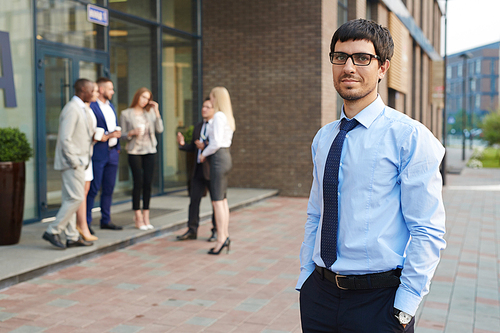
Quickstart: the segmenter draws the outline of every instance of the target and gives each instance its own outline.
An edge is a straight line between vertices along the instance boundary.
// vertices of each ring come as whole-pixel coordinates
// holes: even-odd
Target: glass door
[[[79,78],[86,78],[93,81],[107,73],[107,57],[101,54],[85,55],[74,52],[68,51],[66,47],[64,51],[45,46],[40,46],[37,53],[37,139],[38,158],[37,163],[39,191],[39,207],[40,217],[54,216],[61,203],[61,172],[54,170],[54,160],[59,124],[59,116],[62,109],[74,94],[73,84]]]

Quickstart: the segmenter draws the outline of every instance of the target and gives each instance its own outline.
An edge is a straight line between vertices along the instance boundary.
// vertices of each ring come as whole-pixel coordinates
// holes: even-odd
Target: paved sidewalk
[[[151,223],[157,228],[147,231],[140,231],[134,227],[133,216],[130,202],[111,206],[112,217],[122,215],[129,216],[129,222],[122,231],[99,230],[99,227],[94,227],[99,240],[95,242],[93,246],[87,247],[58,250],[46,241],[42,240],[42,235],[48,225],[43,223],[36,223],[23,226],[20,244],[9,246],[0,246],[0,289],[80,262],[84,260],[117,250],[153,237],[172,232],[180,228],[185,229],[188,215],[189,198],[186,191],[182,191],[168,195],[152,197],[151,202],[151,211],[164,212],[151,217]],[[228,202],[231,210],[237,209],[268,197],[276,195],[279,191],[275,190],[240,188],[228,188]],[[200,208],[200,216],[201,220],[211,218],[212,210],[210,199],[207,195],[202,200]],[[199,237],[208,237],[211,231],[204,233],[199,233]],[[93,213],[94,220],[100,219],[100,213]]]
[[[165,234],[128,247],[10,287],[0,291],[0,333],[73,332],[105,332],[122,333],[145,332],[250,332],[274,333],[301,332],[298,305],[298,294],[294,289],[299,270],[298,255],[303,236],[303,227],[306,217],[307,198],[272,197],[231,213],[230,233],[232,242],[229,255],[210,256],[205,253],[212,245],[202,240],[179,242],[174,238],[185,230]],[[417,314],[416,333],[481,333],[500,332],[500,204],[500,169],[472,169],[464,168],[460,174],[448,174],[446,186],[443,193],[447,214],[447,246],[437,270],[429,294],[422,303]],[[210,225],[201,225],[200,235],[209,235]]]

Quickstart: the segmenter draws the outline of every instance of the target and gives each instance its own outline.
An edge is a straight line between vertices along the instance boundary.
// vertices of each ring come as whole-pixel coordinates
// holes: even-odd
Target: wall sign
[[[109,22],[109,19],[108,10],[94,5],[88,4],[87,7],[87,19],[89,22],[105,26],[108,26]]]

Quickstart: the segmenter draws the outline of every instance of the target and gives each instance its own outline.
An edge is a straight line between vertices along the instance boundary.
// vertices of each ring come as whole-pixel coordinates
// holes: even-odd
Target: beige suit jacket
[[[135,123],[134,108],[129,108],[122,111],[120,117],[120,123],[122,130],[122,138],[126,138],[128,141],[126,147],[127,151],[131,151],[134,147],[136,143],[136,137],[134,136],[130,138],[128,136],[129,131],[136,128],[137,124]],[[152,109],[150,112],[145,112],[148,122],[150,137],[153,147],[157,147],[157,141],[155,133],[162,133],[164,129],[163,124],[161,118],[157,118],[155,113]]]
[[[59,128],[55,154],[54,170],[63,170],[71,168],[76,169],[79,165],[85,168],[89,165],[91,154],[91,150],[93,131],[90,124],[91,120],[88,109],[85,108],[86,115],[75,100],[71,99],[65,106],[61,112],[59,119]]]

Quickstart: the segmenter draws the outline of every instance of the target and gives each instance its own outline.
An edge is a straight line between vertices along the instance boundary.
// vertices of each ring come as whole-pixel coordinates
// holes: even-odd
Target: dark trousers
[[[94,206],[95,197],[101,189],[100,203],[101,211],[101,224],[108,224],[111,220],[110,210],[112,202],[112,196],[116,180],[118,165],[110,163],[108,159],[103,161],[93,161],[93,177],[87,197],[87,222],[90,227],[92,220],[92,209]]]
[[[129,153],[128,158],[129,165],[132,173],[133,181],[132,201],[133,205],[133,210],[140,210],[140,204],[141,194],[142,192],[143,205],[143,209],[148,210],[151,196],[151,186],[153,177],[155,158],[156,154],[136,155],[130,155]]]
[[[394,332],[414,332],[414,317],[405,329],[394,315],[394,301],[397,287],[362,290],[341,290],[335,284],[324,278],[315,270],[302,286],[300,293],[300,309],[302,329],[306,333],[317,333],[321,332],[330,333],[371,333]]]
[[[206,190],[210,188],[210,181],[205,179],[203,173],[203,168],[202,164],[196,163],[195,168],[194,175],[191,180],[190,187],[190,199],[188,219],[188,227],[189,231],[196,234],[199,226],[199,216],[200,206],[201,200]],[[212,231],[216,230],[215,218],[212,215],[212,220],[213,226]]]

